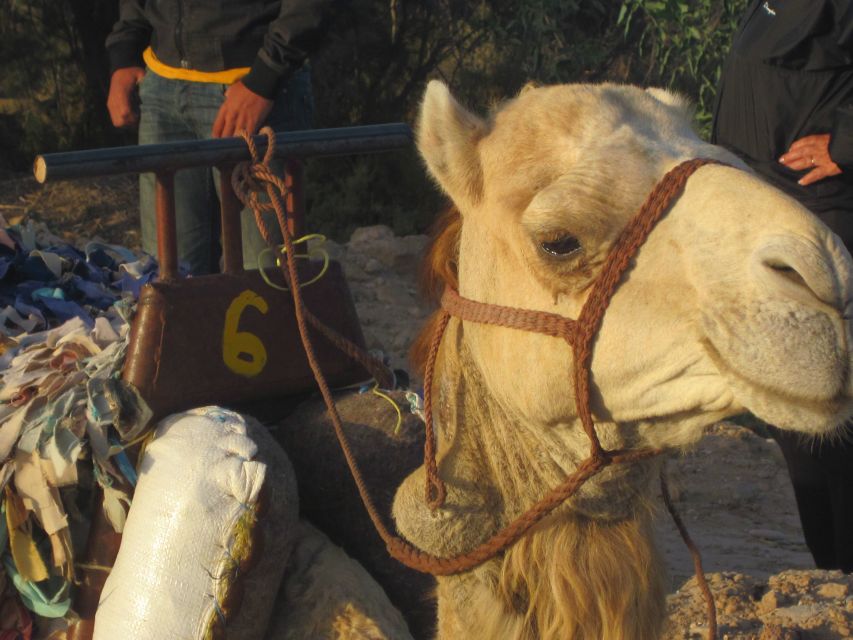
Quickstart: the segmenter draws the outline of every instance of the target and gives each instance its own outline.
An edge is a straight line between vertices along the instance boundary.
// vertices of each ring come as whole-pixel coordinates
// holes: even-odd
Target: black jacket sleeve
[[[264,42],[249,72],[242,80],[243,84],[252,91],[266,98],[272,98],[275,94],[279,81],[290,76],[303,65],[307,57],[319,47],[327,32],[331,7],[342,3],[331,0],[282,0],[278,17],[270,23]]]
[[[834,116],[829,148],[830,158],[845,172],[853,171],[853,101],[848,101],[837,108]],[[835,12],[835,22],[838,26],[837,39],[837,45],[853,59],[853,0],[835,0],[833,8]]]
[[[853,171],[853,104],[848,104],[836,109],[834,121],[830,135],[829,154],[833,161],[845,172]]]
[[[144,67],[142,53],[150,42],[152,28],[144,15],[143,8],[144,0],[121,0],[119,4],[119,18],[105,42],[111,73],[119,68],[132,67]]]

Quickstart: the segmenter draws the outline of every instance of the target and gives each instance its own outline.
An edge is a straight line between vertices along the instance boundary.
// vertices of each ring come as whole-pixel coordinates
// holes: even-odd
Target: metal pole
[[[156,208],[159,273],[160,280],[172,281],[178,278],[178,263],[177,238],[173,172],[161,172],[156,174]]]
[[[231,181],[234,166],[220,168],[220,195],[222,248],[223,262],[223,272],[230,274],[238,274],[243,272],[241,214],[243,206],[234,191]]]
[[[146,145],[139,145],[38,155],[34,163],[34,174],[39,183],[56,180],[127,173],[161,172],[196,166],[220,166],[250,160],[250,154],[243,138],[225,138],[194,141],[184,141]],[[403,123],[385,124],[276,133],[276,158],[306,158],[371,153],[410,147],[412,143],[411,127]],[[254,141],[261,155],[265,152],[267,144],[266,136],[254,136]]]
[[[285,166],[284,181],[288,191],[285,202],[286,209],[288,216],[288,228],[293,238],[298,238],[305,234],[305,205],[304,182],[304,165],[299,159],[290,159]]]

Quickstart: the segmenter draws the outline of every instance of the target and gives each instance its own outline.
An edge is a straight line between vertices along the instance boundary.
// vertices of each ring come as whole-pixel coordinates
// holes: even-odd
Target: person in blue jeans
[[[138,141],[142,144],[236,136],[241,129],[254,133],[267,124],[277,131],[311,128],[314,110],[307,56],[321,44],[327,25],[331,0],[249,0],[224,3],[189,3],[179,0],[120,0],[120,18],[105,42],[112,72],[107,107],[115,127],[139,126]],[[178,257],[195,276],[218,271],[219,247],[219,171],[202,167],[181,170],[175,173],[175,190]],[[154,175],[140,175],[140,209],[143,250],[157,255]],[[266,246],[251,215],[242,213],[244,267],[257,268],[257,254]]]

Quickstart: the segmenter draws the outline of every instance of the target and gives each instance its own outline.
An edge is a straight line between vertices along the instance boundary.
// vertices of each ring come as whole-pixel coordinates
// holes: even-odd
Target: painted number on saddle
[[[247,307],[253,307],[263,314],[268,312],[268,304],[261,296],[250,290],[246,290],[233,300],[226,312],[222,343],[223,359],[227,367],[234,373],[248,377],[254,377],[262,372],[267,362],[267,353],[263,343],[257,336],[251,333],[238,330],[240,318]]]

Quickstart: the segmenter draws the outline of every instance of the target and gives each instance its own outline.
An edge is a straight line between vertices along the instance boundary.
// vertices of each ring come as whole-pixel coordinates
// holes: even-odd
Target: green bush
[[[701,132],[707,137],[710,127],[716,90],[725,56],[729,49],[737,26],[747,4],[746,0],[623,0],[617,22],[623,29],[624,38],[634,43],[644,71],[640,84],[657,84],[680,91],[696,104],[696,120]]]

